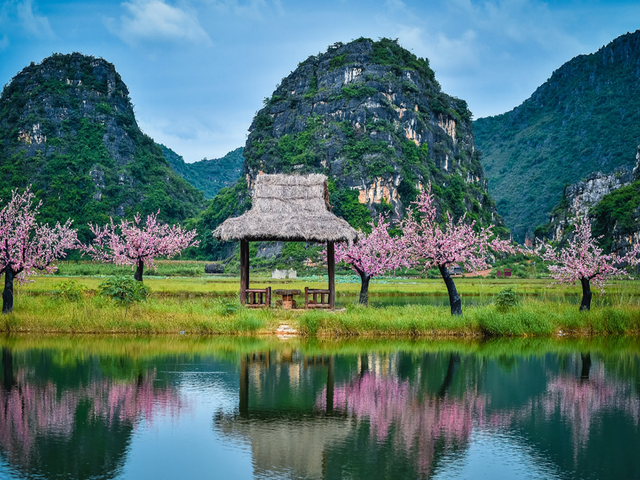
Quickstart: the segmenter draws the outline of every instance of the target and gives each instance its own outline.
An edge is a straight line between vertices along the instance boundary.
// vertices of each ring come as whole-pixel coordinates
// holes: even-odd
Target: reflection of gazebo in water
[[[332,411],[335,376],[335,357],[326,355],[306,356],[292,347],[275,351],[265,351],[242,355],[240,359],[239,392],[239,409],[232,413],[220,413],[214,417],[214,429],[225,437],[247,442],[251,447],[253,457],[254,475],[258,477],[271,477],[275,473],[289,472],[286,477],[323,478],[326,451],[330,446],[346,439],[353,430],[353,422],[345,421],[344,413]],[[325,401],[321,410],[317,404],[317,395],[323,392]]]
[[[256,176],[251,209],[239,217],[226,219],[213,233],[214,238],[225,241],[240,241],[240,258],[241,280],[240,298],[242,303],[247,302],[247,293],[258,293],[249,290],[249,241],[297,241],[327,243],[328,277],[328,301],[326,307],[335,308],[335,271],[334,246],[335,242],[354,241],[357,237],[357,233],[347,222],[331,213],[328,195],[327,177],[319,174],[311,174],[306,176],[294,175],[269,175],[264,174]]]
[[[357,477],[376,476],[380,472],[395,472],[394,478],[426,478],[431,477],[445,452],[460,452],[468,446],[475,412],[483,410],[487,399],[476,394],[458,396],[449,392],[462,362],[458,354],[450,354],[447,362],[438,360],[444,356],[430,358],[436,368],[431,372],[437,379],[429,392],[420,390],[420,386],[398,376],[396,371],[402,367],[397,359],[390,356],[358,355],[357,367],[343,357],[328,355],[307,356],[293,348],[241,354],[240,360],[238,409],[233,412],[222,411],[214,416],[214,430],[225,438],[243,442],[251,448],[255,477],[328,478],[344,476],[344,472],[358,472]]]

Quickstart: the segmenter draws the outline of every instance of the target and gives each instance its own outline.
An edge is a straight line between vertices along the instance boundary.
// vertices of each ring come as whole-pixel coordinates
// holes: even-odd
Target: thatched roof
[[[357,240],[357,233],[345,220],[334,215],[328,201],[327,177],[321,174],[299,175],[269,175],[263,174],[257,176],[254,187],[251,209],[240,217],[226,219],[213,233],[214,237],[223,241],[238,240],[261,241],[307,241],[323,243],[329,241],[337,242]]]

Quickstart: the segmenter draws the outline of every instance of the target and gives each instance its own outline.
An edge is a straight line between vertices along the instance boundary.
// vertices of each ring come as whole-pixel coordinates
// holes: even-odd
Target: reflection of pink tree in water
[[[467,442],[471,434],[474,418],[482,420],[486,399],[473,391],[467,391],[462,398],[438,397],[425,397],[421,401],[417,389],[407,381],[401,381],[396,378],[366,373],[348,383],[336,386],[334,392],[334,409],[343,411],[361,419],[368,419],[372,430],[378,442],[393,438],[396,448],[402,448],[406,453],[417,452],[418,465],[422,475],[429,475],[437,442],[444,440],[445,449],[456,443],[463,444]],[[324,410],[326,406],[326,389],[319,396],[316,402],[317,407]]]
[[[545,394],[540,398],[533,400],[530,405],[530,409],[541,408],[546,416],[550,417],[558,411],[565,422],[571,426],[574,446],[574,454],[577,454],[579,446],[585,446],[594,420],[601,418],[602,414],[611,411],[621,412],[631,417],[637,427],[640,414],[640,400],[627,383],[614,379],[606,378],[604,367],[601,363],[596,370],[592,368],[587,378],[579,378],[564,374],[558,375],[549,382]]]
[[[77,421],[84,422],[103,421],[109,426],[116,424],[128,424],[135,427],[138,420],[144,417],[148,424],[153,422],[158,412],[164,415],[177,416],[183,406],[183,401],[179,394],[169,387],[159,388],[153,386],[155,371],[140,377],[137,381],[128,383],[107,379],[102,379],[76,389],[61,390],[52,382],[41,384],[28,380],[25,369],[19,369],[15,378],[15,385],[8,391],[0,387],[0,444],[7,453],[10,459],[25,465],[29,464],[29,456],[37,438],[49,435],[68,439],[72,434]],[[78,418],[79,407],[88,403],[90,405],[87,418]]]

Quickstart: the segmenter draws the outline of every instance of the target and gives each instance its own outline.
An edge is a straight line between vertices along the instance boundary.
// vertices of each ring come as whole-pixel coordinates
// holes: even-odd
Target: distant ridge
[[[173,170],[190,184],[203,192],[205,198],[210,199],[214,197],[222,187],[226,187],[234,183],[241,176],[244,159],[242,153],[244,148],[240,147],[226,154],[224,157],[216,159],[205,159],[192,163],[186,163],[182,157],[169,148],[161,144],[157,144],[161,149],[165,159],[169,162]]]
[[[563,65],[522,104],[511,111],[501,115],[479,119],[474,122],[476,144],[483,153],[482,161],[489,183],[489,190],[497,202],[498,210],[517,239],[524,240],[525,235],[530,236],[536,226],[545,223],[553,207],[560,201],[565,185],[575,183],[597,170],[607,174],[622,166],[631,167],[640,136],[640,30],[620,36],[593,54],[578,56]]]

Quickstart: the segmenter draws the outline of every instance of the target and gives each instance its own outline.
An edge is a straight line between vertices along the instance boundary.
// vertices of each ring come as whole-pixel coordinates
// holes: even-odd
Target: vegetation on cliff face
[[[86,242],[91,236],[87,226],[88,221],[104,225],[111,217],[128,217],[138,211],[145,215],[161,210],[160,220],[171,222],[195,216],[204,205],[202,194],[174,173],[153,140],[141,132],[136,122],[127,88],[112,64],[102,59],[75,53],[67,55],[54,54],[38,64],[30,63],[4,87],[0,101],[0,198],[7,200],[12,189],[33,185],[32,189],[43,202],[40,220],[44,222],[63,221],[70,216],[79,230],[79,238]]]
[[[640,135],[640,30],[619,37],[595,53],[576,57],[562,66],[520,106],[505,114],[476,120],[474,126],[477,146],[483,153],[483,165],[486,170],[491,193],[497,202],[498,210],[517,239],[521,240],[537,225],[544,223],[553,206],[559,202],[565,185],[574,183],[595,171],[609,173],[619,166],[631,166]]]
[[[248,205],[247,196],[258,173],[324,173],[330,178],[330,200],[335,212],[357,228],[365,228],[376,213],[387,213],[398,220],[423,186],[430,182],[437,201],[440,218],[447,210],[456,219],[466,213],[469,221],[477,220],[479,226],[502,222],[488,193],[478,153],[474,147],[470,112],[465,101],[443,94],[427,59],[418,58],[392,40],[384,39],[376,42],[362,37],[348,44],[334,43],[326,52],[310,57],[298,65],[297,69],[284,79],[254,118],[243,153],[245,160],[243,176],[235,186],[221,190],[200,220],[202,231],[213,229],[230,215],[240,214]],[[219,253],[217,243],[204,239],[202,247],[209,253]]]
[[[636,234],[636,240],[640,231],[640,180],[616,190],[604,196],[601,200],[589,214],[593,220],[593,230],[594,236],[602,236],[600,243],[606,252],[615,251],[621,247],[625,247],[622,237]]]
[[[537,238],[549,240],[553,242],[565,243],[572,234],[577,211],[582,215],[588,215],[594,237],[607,254],[612,252],[622,255],[628,253],[630,249],[640,241],[640,146],[636,158],[636,167],[632,170],[625,167],[618,168],[611,175],[605,175],[599,172],[592,173],[584,180],[566,187],[560,202],[555,206],[550,216],[549,222],[536,228],[533,232]]]
[[[242,153],[242,146],[228,153],[224,157],[217,159],[205,159],[192,163],[186,163],[182,157],[164,145],[158,144],[162,151],[164,157],[175,172],[183,178],[190,184],[203,192],[205,198],[210,199],[214,197],[220,189],[231,185],[238,180],[242,172],[242,168],[244,160]]]

